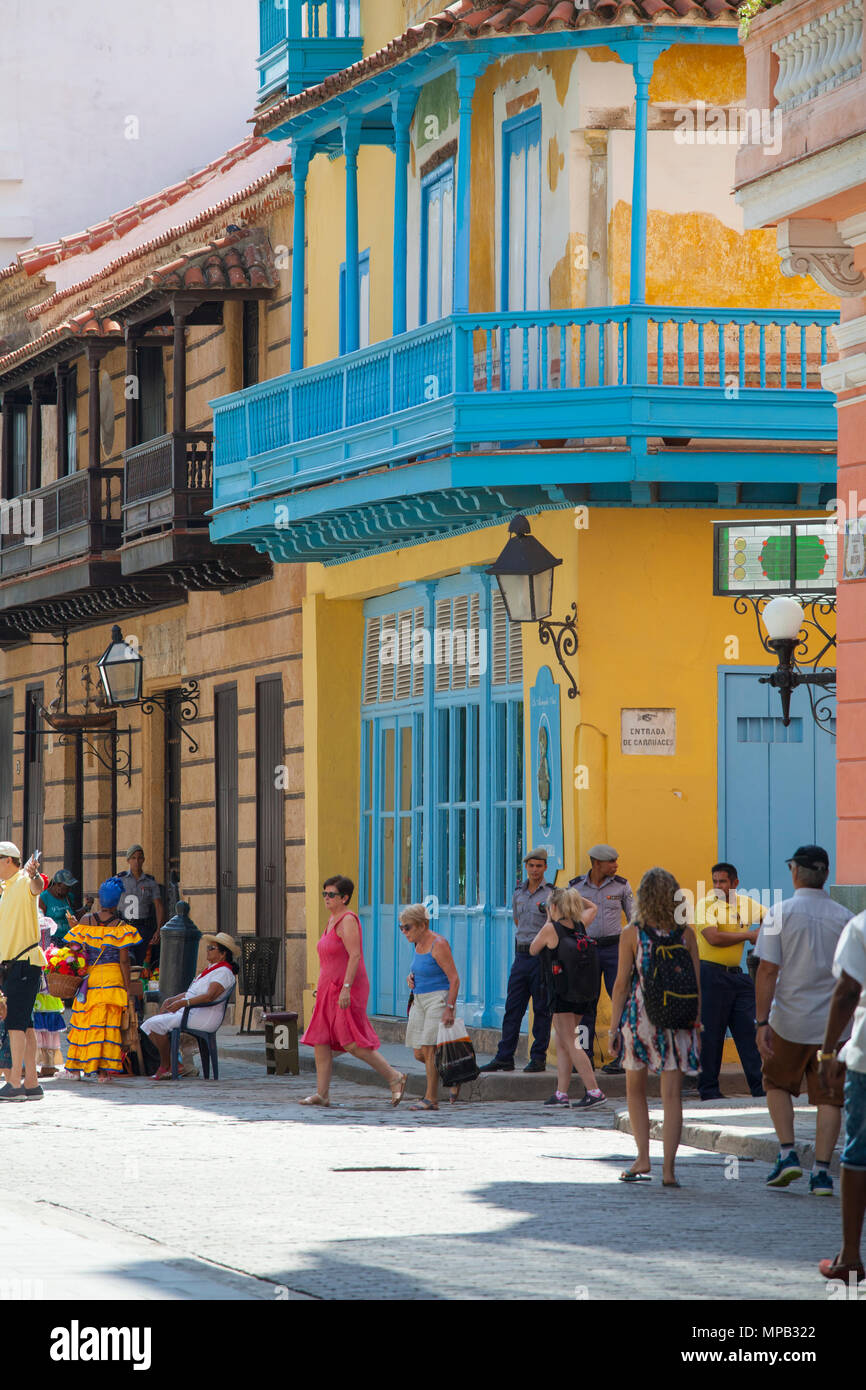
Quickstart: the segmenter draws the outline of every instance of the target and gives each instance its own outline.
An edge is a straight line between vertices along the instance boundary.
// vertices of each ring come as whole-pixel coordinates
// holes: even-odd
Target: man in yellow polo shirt
[[[749,975],[740,968],[745,943],[754,945],[765,910],[759,902],[736,892],[739,882],[736,867],[723,861],[712,868],[713,891],[697,903],[695,914],[695,930],[700,958],[702,1042],[698,1088],[701,1100],[721,1099],[719,1080],[726,1032],[730,1028],[752,1096],[763,1096],[761,1060],[756,1041],[754,985]]]
[[[32,1024],[33,1007],[40,986],[42,969],[47,963],[40,945],[37,900],[44,884],[33,859],[22,870],[20,852],[13,842],[0,842],[0,883],[2,890],[0,901],[0,960],[3,964],[3,993],[5,997],[5,1020],[9,1035],[12,1063],[8,1073],[8,1083],[0,1089],[0,1101],[40,1100],[43,1096],[36,1069],[36,1037]]]

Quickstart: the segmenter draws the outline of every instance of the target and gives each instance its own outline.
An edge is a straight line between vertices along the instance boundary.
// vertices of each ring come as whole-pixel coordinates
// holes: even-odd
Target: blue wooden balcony
[[[276,558],[337,560],[497,522],[515,510],[574,504],[816,506],[833,492],[835,477],[835,398],[820,387],[834,314],[631,305],[550,312],[459,314],[332,361],[271,380],[213,402],[215,437],[213,540],[254,544]]]
[[[360,60],[363,55],[360,21],[360,0],[259,0],[260,55],[257,64],[259,75],[259,101],[264,100],[275,94],[294,95]]]

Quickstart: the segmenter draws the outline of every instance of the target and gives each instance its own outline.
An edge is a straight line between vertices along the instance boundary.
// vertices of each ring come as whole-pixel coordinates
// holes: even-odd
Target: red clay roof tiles
[[[454,3],[412,27],[379,50],[299,94],[279,101],[260,112],[254,124],[257,135],[272,130],[287,120],[368,79],[373,73],[392,67],[419,50],[445,40],[501,36],[508,33],[545,33],[624,24],[684,23],[694,25],[711,23],[736,25],[739,0],[590,0],[584,4],[573,0],[458,0]]]

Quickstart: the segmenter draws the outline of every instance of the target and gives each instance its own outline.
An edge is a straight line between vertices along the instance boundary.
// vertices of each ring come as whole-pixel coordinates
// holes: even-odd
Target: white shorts
[[[416,994],[408,1018],[405,1045],[410,1048],[419,1048],[425,1046],[435,1046],[437,1041],[439,1025],[445,1008],[448,994],[447,989],[420,994]]]

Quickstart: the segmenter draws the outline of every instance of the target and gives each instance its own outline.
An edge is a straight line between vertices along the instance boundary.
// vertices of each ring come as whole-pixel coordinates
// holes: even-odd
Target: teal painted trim
[[[395,93],[391,100],[395,147],[394,233],[392,320],[394,337],[405,333],[407,325],[408,222],[408,195],[411,121],[417,101],[416,93]]]
[[[529,34],[510,35],[492,39],[457,40],[432,45],[382,72],[373,73],[370,77],[311,109],[289,119],[266,133],[268,139],[281,140],[303,133],[305,138],[316,140],[337,129],[348,110],[365,116],[388,105],[394,92],[412,88],[417,90],[427,82],[453,68],[456,58],[470,54],[487,64],[515,53],[540,53],[574,49],[611,48],[630,63],[623,50],[639,45],[650,52],[681,45],[738,47],[738,27],[666,26],[661,29],[654,26],[615,26],[537,35]]]
[[[346,332],[345,336],[346,350],[351,353],[358,350],[360,341],[359,248],[358,179],[358,156],[360,140],[360,130],[356,118],[346,118],[342,124],[346,179],[346,204],[345,209],[346,231]]]
[[[306,186],[311,156],[310,146],[296,142],[292,152],[292,170],[294,185],[291,328],[290,351],[291,370],[295,372],[303,369],[304,363],[305,300],[306,278]]]
[[[473,99],[477,78],[488,64],[472,54],[462,53],[456,59],[458,104],[459,114],[457,167],[456,171],[454,313],[468,312],[471,250],[471,194],[472,152],[471,148]]]

